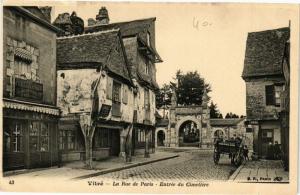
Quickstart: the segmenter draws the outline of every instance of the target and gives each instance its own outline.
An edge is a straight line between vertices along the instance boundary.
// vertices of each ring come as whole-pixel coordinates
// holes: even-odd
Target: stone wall
[[[247,118],[250,119],[276,119],[278,118],[277,113],[281,111],[280,107],[278,107],[271,105],[266,105],[266,99],[265,86],[270,85],[272,85],[277,82],[283,82],[283,78],[276,78],[272,79],[257,79],[249,81],[246,82],[246,106]]]
[[[23,78],[30,79],[43,84],[43,103],[54,105],[56,104],[56,33],[38,24],[27,18],[20,15],[8,8],[3,8],[3,36],[4,40],[3,49],[3,85],[4,94],[11,95],[12,89],[11,77],[15,74],[14,69],[14,57],[16,49],[19,48],[23,49],[30,53],[32,60],[30,67],[30,74],[24,75]]]

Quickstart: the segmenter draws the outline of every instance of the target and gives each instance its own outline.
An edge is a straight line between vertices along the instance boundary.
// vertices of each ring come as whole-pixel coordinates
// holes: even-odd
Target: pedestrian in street
[[[249,151],[247,145],[244,145],[243,154],[245,160],[249,161],[249,159],[248,155]]]

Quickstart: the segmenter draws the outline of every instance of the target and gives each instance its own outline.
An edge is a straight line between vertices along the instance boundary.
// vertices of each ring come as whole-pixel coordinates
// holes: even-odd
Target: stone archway
[[[166,146],[167,138],[167,133],[165,128],[157,128],[155,132],[155,147],[160,146]]]
[[[181,145],[185,140],[184,136],[182,136],[183,132],[182,131],[183,126],[188,123],[190,122],[191,126],[195,126],[194,129],[196,130],[192,131],[194,138],[192,137],[191,141],[196,141],[192,144],[187,144],[187,146],[191,145],[192,146],[196,146],[198,147],[202,140],[201,139],[201,134],[202,134],[201,130],[202,128],[201,123],[201,119],[202,118],[198,119],[195,117],[191,116],[188,116],[181,118],[176,124],[175,128],[177,137],[178,137],[177,144],[177,146],[181,146]],[[196,136],[198,137],[195,137]]]
[[[217,128],[219,129],[215,129],[212,133],[212,138],[215,142],[215,139],[220,138],[224,139],[225,137],[226,139],[226,135],[224,129]]]

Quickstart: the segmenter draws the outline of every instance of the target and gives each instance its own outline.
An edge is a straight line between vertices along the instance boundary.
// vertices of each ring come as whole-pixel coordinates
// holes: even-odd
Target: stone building
[[[143,153],[147,158],[154,149],[155,111],[155,95],[154,91],[158,89],[155,76],[156,72],[155,63],[161,61],[155,49],[155,37],[154,24],[155,18],[118,23],[108,23],[109,19],[107,9],[102,6],[96,18],[97,22],[92,26],[86,27],[83,34],[75,35],[72,31],[57,39],[58,63],[58,104],[62,111],[63,116],[59,124],[61,141],[60,146],[64,161],[84,159],[84,155],[87,151],[85,144],[85,131],[81,124],[81,117],[91,112],[95,124],[95,129],[92,142],[93,159],[101,159],[113,155],[123,157]],[[57,19],[56,23],[64,24]],[[69,30],[62,25],[61,29]],[[65,25],[71,25],[67,21]]]
[[[276,143],[288,146],[288,122],[284,129],[282,126],[282,122],[280,119],[284,110],[282,106],[282,97],[283,91],[288,91],[289,63],[289,46],[290,28],[278,28],[280,29],[269,30],[258,32],[252,32],[248,34],[244,66],[242,77],[246,83],[246,96],[247,128],[251,128],[253,132],[254,140],[253,144],[254,152],[263,158],[267,157],[269,152],[268,151],[269,146]],[[286,97],[287,101],[289,96],[287,93]]]
[[[59,114],[59,110],[56,106],[56,35],[60,30],[50,23],[49,15],[43,14],[52,10],[49,7],[40,9],[37,7],[4,7],[3,12],[3,116],[3,171],[7,170],[51,166],[56,165],[58,161],[57,134],[57,125]]]
[[[113,23],[109,23],[109,17],[107,8],[103,7],[99,10],[99,14],[96,16],[96,20],[92,19],[89,19],[89,26],[85,27],[85,32],[89,33],[105,31],[113,29],[119,29],[121,35],[129,65],[128,69],[135,88],[134,94],[133,121],[132,141],[133,153],[135,154],[143,152],[147,157],[149,152],[154,152],[155,126],[155,91],[159,88],[156,82],[156,63],[163,62],[156,50],[155,43],[155,22],[156,18],[150,18],[124,22]],[[149,151],[148,147],[151,148]]]

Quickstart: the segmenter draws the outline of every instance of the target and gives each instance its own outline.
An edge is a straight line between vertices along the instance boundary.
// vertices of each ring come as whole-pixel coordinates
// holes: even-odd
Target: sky
[[[156,49],[162,58],[164,62],[156,64],[157,72],[157,81],[160,86],[173,80],[176,71],[180,69],[184,72],[197,70],[200,74],[211,86],[212,90],[209,94],[213,102],[216,103],[223,116],[230,112],[240,115],[246,115],[246,96],[245,83],[241,77],[242,73],[245,53],[247,34],[249,32],[259,31],[284,27],[289,26],[289,21],[292,17],[291,14],[295,9],[287,5],[245,4],[215,4],[217,3],[205,4],[194,3],[186,4],[164,3],[126,3],[84,2],[73,4],[68,3],[55,6],[52,15],[53,21],[59,13],[76,11],[77,15],[83,19],[86,26],[88,18],[95,18],[101,6],[105,6],[108,10],[110,19],[110,23],[152,17],[156,17],[155,29],[156,37]]]

